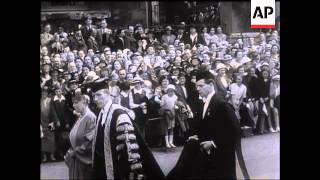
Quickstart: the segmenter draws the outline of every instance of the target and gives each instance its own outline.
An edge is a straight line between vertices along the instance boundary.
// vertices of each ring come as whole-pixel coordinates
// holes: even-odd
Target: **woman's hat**
[[[175,86],[171,84],[169,84],[166,89],[166,90],[173,89],[171,90],[176,90]]]
[[[143,79],[139,77],[135,77],[132,82],[132,84],[142,83],[145,81]]]
[[[94,81],[98,79],[99,79],[99,75],[98,77],[94,71],[90,71],[86,77],[85,76],[85,80],[87,83],[90,82]]]
[[[225,55],[223,60],[225,61],[229,61],[233,59],[231,55]]]
[[[228,69],[226,65],[222,63],[219,63],[216,68],[216,71],[219,71],[221,69],[226,69],[227,70]]]
[[[166,26],[165,30],[166,28],[166,31],[172,31],[172,27],[170,26]]]

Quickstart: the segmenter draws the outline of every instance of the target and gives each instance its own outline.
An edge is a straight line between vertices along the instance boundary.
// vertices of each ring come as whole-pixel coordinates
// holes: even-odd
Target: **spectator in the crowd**
[[[226,71],[227,71],[227,67],[224,64],[220,63],[220,65],[219,63],[216,69],[216,72],[218,72],[218,76],[217,74],[216,79],[217,92],[221,93],[224,96],[228,95],[227,94],[228,89],[230,84],[231,84],[231,79],[227,76]]]
[[[270,86],[270,105],[271,111],[273,114],[273,118],[270,119],[274,120],[271,122],[274,123],[275,131],[280,131],[279,119],[280,101],[280,75],[276,75],[272,77],[272,80]]]
[[[72,49],[76,49],[80,51],[81,50],[85,52],[87,52],[87,48],[86,41],[87,41],[83,36],[81,31],[80,30],[76,30],[74,33],[74,35],[70,37],[70,46]]]
[[[173,45],[174,43],[174,39],[175,41],[176,37],[173,33],[172,35],[172,27],[170,26],[168,26],[165,28],[166,32],[166,33],[162,35],[161,39],[161,43],[164,44],[169,45]]]
[[[190,30],[189,36],[186,37],[185,44],[190,44],[191,48],[195,47],[196,45],[200,43],[200,44],[204,44],[205,42],[204,38],[203,38],[197,33],[196,28],[197,27],[192,26],[191,25]]]
[[[258,120],[258,130],[259,134],[263,134],[265,130],[265,123],[266,121],[269,129],[269,132],[275,132],[275,131],[272,126],[271,122],[270,103],[270,79],[269,72],[267,71],[263,71],[261,72],[262,76],[259,80],[259,87],[258,91],[259,95]]]
[[[119,85],[120,91],[121,89],[120,93],[120,97],[121,97],[120,103],[122,106],[127,108],[130,109],[129,100],[130,85],[128,81],[124,81],[126,82],[121,82]]]
[[[50,43],[54,40],[54,36],[51,34],[50,33],[51,29],[51,25],[50,24],[46,24],[44,27],[44,31],[40,36],[41,46],[44,47],[44,46],[49,47]]]
[[[68,151],[66,155],[66,159],[67,165],[69,169],[69,179],[92,179],[92,143],[95,131],[96,123],[96,117],[94,113],[90,110],[89,106],[90,100],[89,96],[78,94],[73,99],[73,106],[80,115],[74,126],[72,128],[68,137],[70,140],[71,147]]]
[[[128,29],[129,30],[124,33],[126,33],[126,37],[128,41],[127,41],[128,43],[126,44],[126,48],[130,49],[132,51],[136,51],[138,46],[137,41],[135,38],[134,33],[134,28],[133,26],[129,26]]]
[[[135,121],[137,124],[139,129],[142,134],[142,135],[145,139],[145,132],[146,114],[147,104],[148,100],[146,96],[146,92],[144,91],[142,87],[143,81],[144,80],[138,77],[135,77],[133,80],[132,85],[133,83],[134,87],[129,93],[129,103],[130,109],[132,109],[135,113],[136,116]]]
[[[82,26],[81,31],[81,33],[87,45],[87,42],[91,34],[92,30],[95,30],[95,28],[92,24],[92,19],[91,17],[87,17],[86,21],[85,22],[85,26]]]
[[[217,30],[217,34],[216,35],[218,36],[219,40],[219,42],[226,41],[227,39],[226,35],[222,32],[222,27],[219,26],[215,29]]]
[[[160,115],[163,115],[165,119],[165,125],[166,123],[165,132],[165,140],[166,146],[167,148],[176,147],[173,143],[173,129],[175,126],[175,115],[176,103],[178,98],[175,93],[175,89],[174,85],[170,84],[167,87],[166,91],[168,92],[161,97],[160,110]]]
[[[209,39],[208,28],[204,26],[204,27],[201,28],[201,31],[200,36],[202,40],[205,40],[200,43],[203,45],[208,46],[209,44],[209,40],[208,42]]]
[[[182,44],[185,40],[187,36],[187,32],[186,34],[184,27],[180,25],[179,24],[176,36],[176,41],[178,39]]]
[[[97,30],[97,41],[99,45],[100,49],[98,50],[102,53],[105,47],[109,47],[113,48],[114,40],[111,33],[112,33],[112,30],[106,27],[108,26],[107,21],[104,19],[102,19],[100,23],[101,28]]]
[[[87,40],[87,43],[88,49],[92,49],[94,53],[95,52],[98,52],[99,50],[99,45],[96,38],[97,34],[97,31],[93,29],[92,31],[91,29],[90,35]]]
[[[123,50],[124,49],[126,44],[128,40],[126,38],[125,34],[125,30],[121,29],[120,28],[117,32],[114,44],[114,49],[115,51],[119,50]]]
[[[48,154],[49,156],[51,161],[55,161],[56,160],[54,156],[55,150],[56,152],[56,147],[55,142],[56,144],[55,137],[55,122],[52,113],[53,108],[51,103],[52,99],[48,94],[47,90],[43,89],[41,91],[41,99],[40,103],[41,107],[41,123],[43,135],[43,137],[41,140],[41,142],[42,162],[47,162],[48,160]]]
[[[59,35],[57,34],[55,35],[54,36],[54,43],[52,43],[51,48],[51,52],[54,53],[61,53],[63,51],[64,47],[62,43],[60,42],[62,42]]]
[[[56,122],[55,134],[57,151],[56,152],[59,158],[62,159],[64,155],[67,151],[70,145],[69,143],[69,139],[68,135],[71,127],[70,126],[69,119],[70,121],[69,113],[66,104],[66,100],[63,94],[62,93],[62,87],[58,85],[58,86],[55,87],[55,94],[53,97],[52,103],[53,113],[53,118],[55,118],[54,122]]]
[[[240,74],[236,74],[238,75],[235,75],[235,82],[231,84],[230,85],[230,94],[229,101],[233,106],[235,110],[235,113],[240,123],[241,116],[240,118],[240,109],[244,102],[245,102],[246,96],[247,87],[242,83],[243,79],[243,78]]]

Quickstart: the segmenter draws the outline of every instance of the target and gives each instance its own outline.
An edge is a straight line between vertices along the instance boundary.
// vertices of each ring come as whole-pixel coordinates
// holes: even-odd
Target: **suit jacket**
[[[135,52],[137,50],[138,46],[137,40],[133,37],[135,36],[130,37],[132,36],[126,36],[125,39],[125,48],[131,49],[130,50]]]
[[[86,26],[83,26],[81,29],[81,33],[86,42],[86,44],[92,30],[93,29],[95,29],[95,26],[91,25],[91,29],[89,31]]]
[[[236,116],[233,107],[228,103],[224,99],[220,94],[216,93],[211,99],[205,115],[202,119],[202,113],[199,113],[200,117],[198,116],[196,117],[199,123],[198,128],[198,132],[199,142],[208,141],[213,141],[217,147],[213,151],[213,157],[208,157],[208,163],[212,165],[211,167],[216,167],[208,170],[207,169],[209,178],[216,179],[236,179],[235,160],[235,152],[236,144],[240,136],[240,127]]]
[[[257,87],[258,93],[258,97],[261,98],[265,98],[270,96],[270,80],[269,78],[266,82],[262,79],[264,78],[259,78],[257,83],[258,83]]]
[[[180,35],[176,34],[176,39],[174,40],[178,40],[177,39],[181,41],[179,42],[184,42],[188,36],[189,34],[184,32],[181,38],[177,37]]]
[[[100,48],[100,51],[103,52],[103,49],[107,46],[111,48],[113,48],[114,41],[114,37],[112,35],[106,36],[106,38],[104,42],[103,36],[104,36],[102,32],[102,29],[98,29],[97,31],[97,35],[96,39]]]
[[[122,50],[125,49],[125,46],[127,42],[125,37],[124,36],[123,41],[118,37],[116,37],[114,45],[115,50],[120,50],[118,49]]]
[[[179,84],[177,84],[176,87],[176,92],[178,97],[181,98],[186,102],[187,100],[187,98],[190,92],[187,91],[189,91],[187,87],[188,86],[185,86],[186,90],[186,94],[187,93],[186,95],[183,90],[181,85]]]
[[[168,35],[164,34],[166,35],[162,35],[161,40],[162,45],[164,43],[166,43],[168,45],[173,45],[174,43],[175,38],[176,40],[176,36],[172,34],[169,36],[169,39],[168,38],[167,39]]]
[[[98,43],[96,39],[94,41],[90,36],[87,41],[87,45],[88,49],[93,49],[94,52],[99,51],[99,47]]]
[[[184,40],[185,44],[190,44],[191,46],[192,47],[198,44],[205,44],[205,41],[203,37],[201,36],[199,35],[201,34],[197,34],[196,38],[195,38],[193,42],[190,36],[190,34],[184,38],[186,39]]]

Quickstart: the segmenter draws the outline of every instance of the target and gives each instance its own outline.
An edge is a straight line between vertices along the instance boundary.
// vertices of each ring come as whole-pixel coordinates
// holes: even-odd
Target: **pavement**
[[[260,135],[248,137],[242,139],[242,149],[245,162],[251,179],[280,179],[280,133],[272,133],[268,134]],[[152,151],[156,159],[159,164],[165,175],[169,173],[170,171],[175,165],[183,148],[184,147],[177,147],[165,151],[160,148],[153,148]],[[50,163],[41,164],[41,179],[68,179],[68,171],[67,167],[64,162],[52,162]],[[237,179],[244,179],[237,162]]]

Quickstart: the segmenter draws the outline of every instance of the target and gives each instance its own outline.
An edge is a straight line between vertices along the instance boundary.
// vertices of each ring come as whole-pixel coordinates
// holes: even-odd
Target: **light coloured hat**
[[[167,90],[171,89],[176,90],[175,86],[171,84],[169,84],[166,89]]]
[[[262,63],[261,67],[264,66],[268,66],[270,65],[266,62],[265,62],[263,63]]]
[[[226,65],[222,63],[219,63],[216,68],[216,71],[219,71],[221,69],[226,69],[227,70],[228,69]]]
[[[251,59],[247,57],[243,57],[242,62],[245,63],[253,61]]]
[[[142,78],[138,77],[134,77],[133,82],[132,80],[132,84],[140,83],[144,83],[144,80]]]
[[[223,60],[228,61],[233,59],[231,55],[225,55]]]
[[[168,32],[168,30],[171,31],[172,31],[172,27],[170,26],[168,26],[165,28]]]
[[[88,74],[85,78],[86,82],[91,82],[96,80],[99,79],[99,75],[98,77],[94,71],[90,71],[89,73],[88,71]]]

